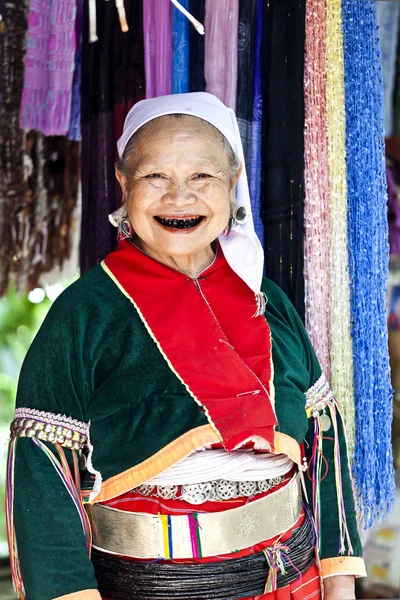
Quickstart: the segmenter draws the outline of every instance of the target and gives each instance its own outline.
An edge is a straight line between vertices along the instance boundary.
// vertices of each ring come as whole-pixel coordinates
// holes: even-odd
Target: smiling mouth
[[[193,229],[200,225],[205,219],[204,215],[190,218],[186,217],[180,218],[167,218],[155,216],[155,220],[166,229],[175,230],[184,230]]]

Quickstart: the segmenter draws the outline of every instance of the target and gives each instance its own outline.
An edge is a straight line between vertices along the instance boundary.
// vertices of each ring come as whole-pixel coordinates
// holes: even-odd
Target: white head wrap
[[[245,207],[249,219],[243,224],[236,224],[227,237],[222,233],[219,237],[219,241],[226,259],[231,267],[246,283],[255,293],[259,293],[263,272],[263,266],[264,258],[262,246],[255,232],[251,209],[249,189],[245,167],[243,149],[235,113],[212,94],[201,92],[169,95],[140,101],[133,106],[125,120],[123,133],[117,144],[119,156],[122,157],[125,148],[132,135],[146,123],[158,117],[166,115],[179,113],[198,117],[210,123],[220,131],[228,141],[241,162],[243,166],[236,190],[237,205]]]

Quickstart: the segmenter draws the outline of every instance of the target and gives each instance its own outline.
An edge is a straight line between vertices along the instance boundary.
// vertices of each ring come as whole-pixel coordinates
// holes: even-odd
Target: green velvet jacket
[[[166,362],[131,303],[101,266],[97,266],[65,291],[55,302],[30,348],[22,368],[17,397],[17,418],[28,409],[42,416],[46,412],[50,423],[56,423],[60,415],[68,418],[72,430],[89,427],[90,469],[96,479],[88,501],[96,502],[115,497],[148,479],[203,445],[217,441],[204,413]],[[96,590],[97,586],[77,511],[48,457],[29,439],[23,437],[17,441],[15,460],[14,519],[20,564],[27,600],[48,600],[66,595],[89,590]],[[314,433],[314,417],[306,412],[306,392],[310,404],[314,384],[321,379],[321,371],[303,324],[286,296],[275,284],[265,279],[262,286],[268,298],[266,317],[271,330],[274,371],[275,406],[278,422],[275,451],[288,453],[300,465],[302,448],[310,460]],[[330,469],[321,483],[320,520],[320,554],[322,576],[341,574],[364,575],[345,441],[341,420],[338,416],[338,431],[341,455],[342,489],[349,533],[353,552],[352,556],[338,554],[339,525],[333,441],[324,441],[323,451]],[[70,465],[74,446],[67,440],[62,444]],[[55,445],[46,440],[45,445],[55,453]],[[326,432],[326,438],[334,438],[333,428]],[[311,485],[307,475],[308,495],[311,501]]]

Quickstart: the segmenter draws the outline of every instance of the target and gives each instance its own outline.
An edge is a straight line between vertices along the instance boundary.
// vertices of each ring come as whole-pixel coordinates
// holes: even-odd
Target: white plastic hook
[[[124,0],[116,0],[116,6],[118,13],[122,32],[126,33],[129,29],[129,27],[127,23],[126,14],[124,4]]]
[[[97,25],[96,4],[96,0],[89,0],[89,7],[88,5],[89,11],[89,43],[93,43],[98,41],[97,30]]]
[[[171,0],[171,1],[178,10],[187,17],[187,18],[198,32],[199,34],[204,35],[205,33],[204,25],[194,18],[192,14],[185,9],[178,1],[179,0]]]

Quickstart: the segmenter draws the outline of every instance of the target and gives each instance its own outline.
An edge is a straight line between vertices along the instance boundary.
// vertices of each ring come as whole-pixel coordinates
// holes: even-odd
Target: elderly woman
[[[26,358],[22,371],[9,451],[8,526],[14,581],[19,597],[34,600],[61,598],[93,600],[219,599],[317,600],[322,597],[322,580],[326,600],[354,599],[354,576],[364,576],[342,418],[299,317],[281,290],[262,276],[264,254],[254,232],[242,149],[235,114],[209,93],[193,93],[140,101],[128,114],[118,148],[117,174],[126,204],[110,218],[119,228],[120,245],[103,262],[65,291],[53,305]]]

